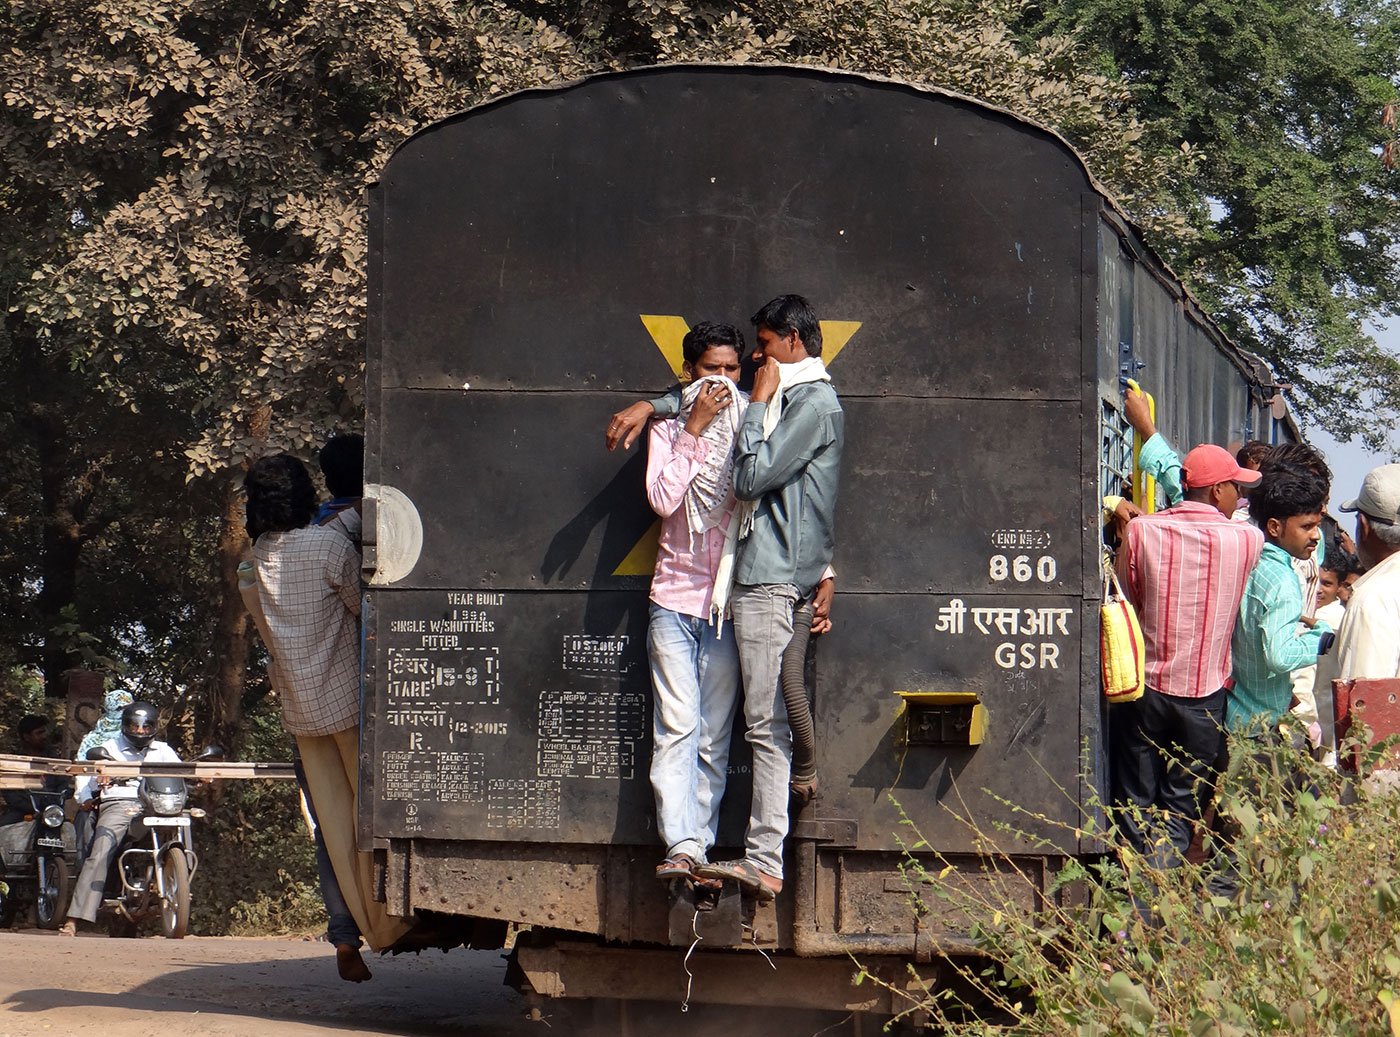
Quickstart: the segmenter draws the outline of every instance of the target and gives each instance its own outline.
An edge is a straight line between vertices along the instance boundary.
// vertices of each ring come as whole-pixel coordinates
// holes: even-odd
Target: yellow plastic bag
[[[1133,702],[1143,695],[1145,680],[1145,647],[1139,622],[1131,603],[1126,600],[1115,573],[1110,569],[1105,585],[1103,603],[1101,607],[1101,667],[1103,692],[1110,702]]]

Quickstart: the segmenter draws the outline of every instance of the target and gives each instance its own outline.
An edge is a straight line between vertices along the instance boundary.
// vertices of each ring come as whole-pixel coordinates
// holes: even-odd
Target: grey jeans
[[[735,632],[743,678],[746,737],[752,749],[752,804],[746,839],[746,857],[762,871],[777,878],[783,877],[783,843],[789,828],[789,794],[793,741],[780,683],[781,659],[793,633],[793,618],[798,599],[797,588],[790,584],[736,585],[731,599]]]
[[[134,820],[141,812],[141,805],[135,799],[118,799],[102,804],[96,822],[96,830],[91,849],[78,875],[70,906],[69,917],[94,923],[102,903],[104,889],[111,862]]]

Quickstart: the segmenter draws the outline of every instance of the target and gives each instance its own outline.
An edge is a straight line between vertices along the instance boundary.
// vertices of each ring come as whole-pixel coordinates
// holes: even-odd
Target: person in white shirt
[[[113,780],[87,775],[77,781],[76,798],[81,809],[90,810],[100,788],[100,804],[93,843],[75,884],[68,919],[61,931],[66,935],[76,934],[76,921],[95,922],[101,905],[109,868],[132,823],[142,812],[137,798],[139,778]],[[101,744],[113,760],[133,762],[181,762],[178,754],[165,743],[154,738],[159,713],[155,705],[135,700],[122,711],[120,733]]]
[[[1335,766],[1335,731],[1332,690],[1326,668],[1320,656],[1319,663],[1293,671],[1293,690],[1295,702],[1292,713],[1316,722],[1319,737],[1313,740],[1324,764]],[[1315,619],[1323,621],[1334,631],[1339,629],[1344,618],[1346,606],[1341,594],[1348,576],[1354,575],[1355,557],[1340,547],[1334,546],[1327,550],[1320,568]]]
[[[1356,545],[1361,561],[1368,571],[1354,584],[1333,652],[1336,677],[1343,680],[1400,677],[1400,464],[1388,464],[1373,469],[1365,478],[1357,498],[1343,504],[1340,510],[1357,513]]]

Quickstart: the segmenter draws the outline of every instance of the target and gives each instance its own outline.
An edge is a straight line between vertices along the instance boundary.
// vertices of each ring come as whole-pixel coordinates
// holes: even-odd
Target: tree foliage
[[[1400,90],[1400,5],[1393,0],[1341,0],[1292,4],[1220,0],[1209,5],[1172,0],[1049,0],[1031,36],[1046,31],[1071,32],[1100,49],[1105,73],[1126,80],[1147,132],[1142,144],[1153,153],[1188,144],[1200,157],[1190,171],[1169,186],[1179,208],[1190,214],[1194,234],[1157,240],[1212,312],[1242,345],[1266,356],[1309,413],[1342,441],[1359,434],[1371,449],[1397,448],[1389,435],[1400,413],[1400,358],[1381,350],[1365,331],[1366,322],[1400,313],[1400,175],[1381,156],[1394,137],[1394,103]]]
[[[308,454],[328,431],[355,424],[362,410],[366,237],[363,192],[394,148],[417,128],[454,111],[514,90],[654,61],[788,61],[890,75],[967,93],[1027,115],[1062,131],[1244,344],[1265,352],[1339,434],[1356,426],[1348,410],[1363,397],[1392,415],[1394,362],[1369,347],[1359,321],[1396,305],[1394,176],[1379,160],[1381,105],[1395,97],[1396,0],[1321,6],[1185,5],[1176,0],[1069,0],[1035,8],[1026,0],[740,0],[734,4],[655,0],[497,0],[465,5],[442,0],[15,0],[0,16],[0,211],[10,229],[0,253],[0,363],[21,374],[0,404],[0,580],[7,635],[22,662],[42,654],[49,676],[77,658],[60,632],[75,625],[170,695],[222,700],[214,716],[236,722],[235,700],[262,692],[240,681],[247,635],[230,576],[242,539],[234,484],[247,458],[279,448]]]
[[[241,537],[233,482],[246,458],[279,448],[308,454],[327,431],[356,423],[362,410],[366,239],[363,192],[394,148],[417,128],[474,103],[515,90],[631,65],[674,60],[807,62],[904,77],[974,94],[1061,128],[1150,225],[1175,234],[1187,227],[1164,185],[1187,163],[1180,153],[1150,154],[1123,82],[1096,72],[1076,41],[1055,35],[1026,45],[1010,29],[1026,10],[1018,0],[918,2],[760,0],[727,6],[652,0],[575,3],[316,0],[17,0],[0,17],[0,208],[11,228],[0,262],[5,310],[0,359],[27,374],[30,394],[9,393],[0,420],[17,433],[0,457],[8,473],[3,563],[12,635],[22,642],[44,641],[50,677],[73,659],[55,633],[67,608],[126,657],[169,649],[162,687],[225,700],[218,716],[236,721],[246,630],[230,579]],[[229,667],[216,674],[209,653],[187,650],[202,638]]]

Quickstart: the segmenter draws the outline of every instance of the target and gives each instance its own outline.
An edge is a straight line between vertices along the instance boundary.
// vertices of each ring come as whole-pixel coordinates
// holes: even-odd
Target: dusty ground
[[[526,1000],[502,984],[506,965],[499,951],[428,952],[420,956],[368,957],[374,980],[357,985],[339,981],[328,945],[298,940],[214,938],[116,940],[101,936],[64,937],[36,931],[0,931],[0,1037],[305,1037],[378,1034],[450,1034],[465,1037],[787,1037],[838,1037],[879,1033],[878,1025],[807,1012],[769,1013],[698,1005],[683,1016],[675,1004],[630,1006],[623,1020],[616,1002],[566,1007],[546,1003],[544,1022],[528,1021]]]
[[[0,1037],[80,1035],[88,1037],[169,1037],[192,1034],[226,1037],[306,1037],[329,1034],[450,1033],[483,1037],[548,1033],[550,1028],[524,1021],[525,1001],[502,984],[505,966],[500,952],[466,951],[368,959],[375,978],[366,984],[345,984],[336,976],[332,951],[323,943],[269,939],[210,938],[115,940],[100,936],[66,939],[50,933],[0,931]]]

